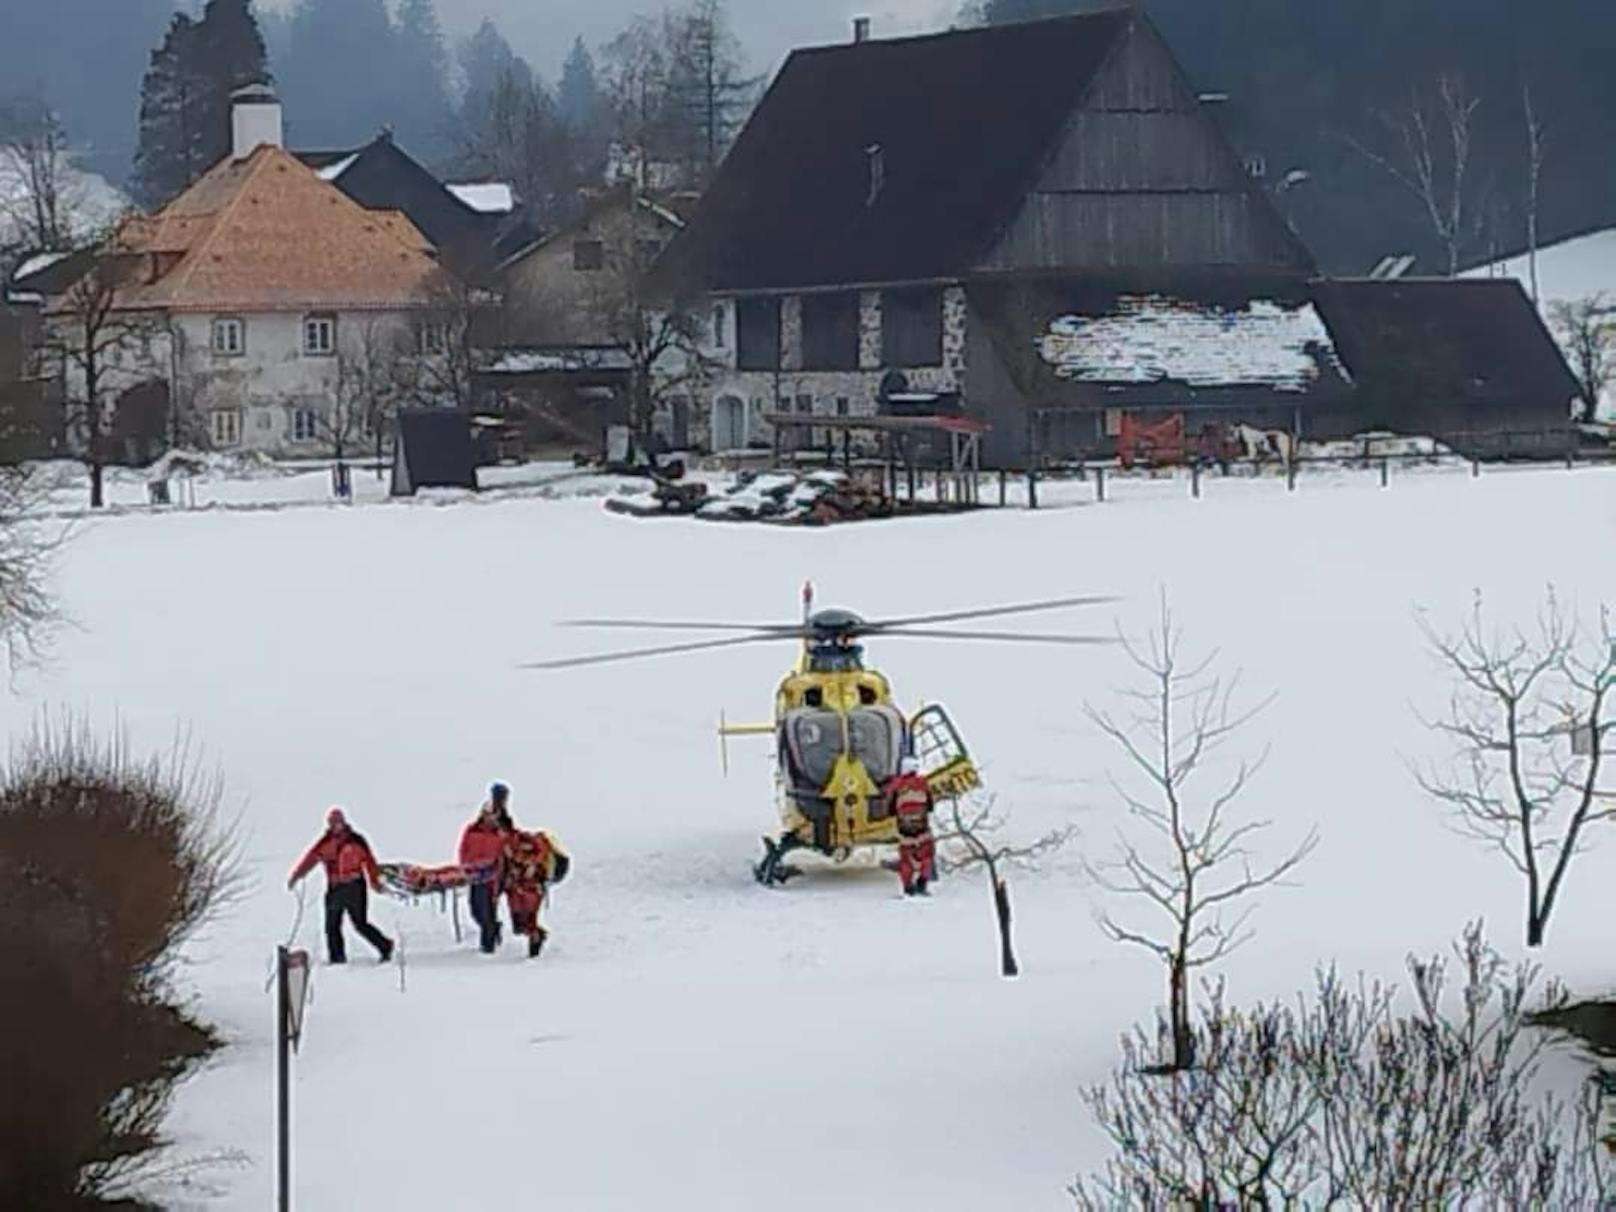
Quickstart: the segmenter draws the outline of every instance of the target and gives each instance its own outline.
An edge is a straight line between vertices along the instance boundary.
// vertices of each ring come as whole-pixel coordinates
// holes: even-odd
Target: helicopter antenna
[[[801,589],[802,611],[802,617],[805,627],[811,618],[814,593],[813,586],[811,580],[805,580]]]

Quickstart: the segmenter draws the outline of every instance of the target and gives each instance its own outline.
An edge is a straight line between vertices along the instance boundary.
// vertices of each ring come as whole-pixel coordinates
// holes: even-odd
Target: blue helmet
[[[490,798],[497,802],[502,801],[508,798],[510,793],[510,789],[508,785],[500,781],[494,781],[490,787]]]

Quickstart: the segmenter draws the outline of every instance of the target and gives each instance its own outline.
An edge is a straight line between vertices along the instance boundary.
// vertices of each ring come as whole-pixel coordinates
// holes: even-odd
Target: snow
[[[501,353],[484,368],[487,373],[514,374],[549,372],[573,372],[587,370],[627,370],[630,365],[628,355],[618,347],[585,347],[576,349],[510,350]]]
[[[244,508],[304,476],[229,482],[243,509],[137,511],[79,522],[59,562],[58,587],[71,619],[46,666],[22,672],[2,709],[13,736],[45,710],[83,711],[144,747],[164,749],[183,726],[218,764],[241,811],[253,890],[193,948],[185,979],[231,1045],[180,1092],[171,1121],[181,1156],[241,1149],[251,1164],[157,1192],[165,1208],[262,1209],[273,1192],[272,1013],[265,968],[295,919],[283,877],[333,801],[344,803],[385,859],[443,861],[490,779],[512,783],[516,817],[555,830],[576,866],[547,911],[553,941],[540,962],[458,946],[434,903],[379,905],[377,921],[404,939],[404,983],[353,943],[349,969],[319,968],[294,1078],[295,1206],[381,1212],[490,1206],[520,1197],[567,1210],[624,1209],[1065,1208],[1064,1184],[1106,1153],[1077,1096],[1112,1066],[1119,1032],[1154,1013],[1164,983],[1149,957],[1102,941],[1079,860],[1105,847],[1122,816],[1105,782],[1125,765],[1081,714],[1132,680],[1121,652],[871,640],[869,652],[906,702],[945,701],[1021,835],[1075,822],[1077,845],[1011,882],[1023,978],[1000,981],[989,895],[979,880],[944,880],[929,903],[906,903],[880,871],[836,871],[765,893],[747,870],[772,815],[768,741],[731,741],[725,779],[712,735],[718,717],[763,718],[790,651],[765,645],[555,675],[521,670],[522,662],[613,647],[630,637],[551,627],[562,618],[642,614],[791,621],[806,576],[821,600],[877,617],[1093,591],[1123,598],[1063,626],[1141,631],[1165,586],[1195,653],[1218,647],[1253,696],[1280,693],[1250,739],[1274,746],[1246,809],[1274,822],[1274,849],[1319,826],[1321,851],[1257,910],[1257,940],[1223,967],[1237,1004],[1301,989],[1320,960],[1398,980],[1407,951],[1440,948],[1476,915],[1511,953],[1521,929],[1518,880],[1498,855],[1455,836],[1412,784],[1405,763],[1433,745],[1409,708],[1441,709],[1447,687],[1423,652],[1413,607],[1456,625],[1479,587],[1501,619],[1530,619],[1546,582],[1586,617],[1616,594],[1616,564],[1587,556],[1587,535],[1616,527],[1616,471],[1487,471],[1476,481],[1466,471],[1306,477],[1295,494],[1274,480],[1212,480],[1198,502],[1176,481],[1120,481],[1100,507],[1089,485],[1046,483],[1046,508],[807,530],[621,519],[593,500],[443,497],[435,507]],[[1541,960],[1587,994],[1611,986],[1608,897],[1616,839],[1601,836],[1573,869]],[[296,941],[318,948],[318,876]]]
[[[334,162],[318,170],[318,175],[323,181],[334,182],[342,177],[358,158],[358,153],[354,153],[340,160]]]
[[[1551,311],[1556,302],[1576,302],[1604,294],[1609,306],[1616,307],[1616,227],[1590,233],[1543,247],[1537,253],[1538,300],[1540,313],[1558,341],[1563,339],[1552,322]],[[1530,257],[1524,253],[1468,270],[1463,276],[1474,278],[1516,278],[1530,295],[1531,289]],[[1596,413],[1601,418],[1616,418],[1616,384],[1612,384],[1602,393]]]
[[[482,213],[506,214],[515,209],[515,199],[511,184],[499,182],[478,183],[451,183],[445,187],[460,200],[472,209]]]
[[[27,258],[19,264],[13,272],[13,280],[21,280],[50,267],[65,259],[70,254],[66,252],[47,252],[36,254]]]
[[[1571,238],[1539,249],[1537,259],[1540,304],[1545,311],[1551,302],[1580,300],[1601,293],[1610,294],[1616,303],[1616,227]],[[1512,277],[1518,279],[1530,295],[1530,267],[1528,254],[1524,253],[1467,270],[1462,276],[1474,278]]]
[[[1135,384],[1173,380],[1193,386],[1266,385],[1284,391],[1305,391],[1320,376],[1319,356],[1334,360],[1331,336],[1311,302],[1294,308],[1266,300],[1254,300],[1240,310],[1219,309],[1158,295],[1121,297],[1114,311],[1102,316],[1064,315],[1053,320],[1040,343],[1040,353],[1060,377],[1087,383]]]

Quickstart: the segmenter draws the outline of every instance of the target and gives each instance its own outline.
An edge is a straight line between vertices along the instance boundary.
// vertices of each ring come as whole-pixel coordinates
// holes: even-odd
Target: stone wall
[[[720,400],[744,401],[744,445],[764,448],[772,443],[772,433],[764,414],[776,411],[797,411],[800,397],[809,397],[813,415],[836,416],[845,400],[847,415],[865,416],[877,413],[881,379],[890,370],[902,371],[912,392],[963,392],[967,367],[967,313],[964,287],[954,286],[943,291],[942,365],[925,367],[889,367],[882,364],[881,291],[860,291],[858,313],[859,369],[850,371],[816,371],[802,369],[802,309],[800,296],[784,296],[781,309],[782,368],[774,371],[742,371],[737,369],[734,338],[709,343],[702,355],[711,369],[699,380],[668,394],[688,394],[692,404],[688,432],[691,444],[710,448],[716,436],[725,447],[723,431],[735,428],[714,416]],[[660,409],[657,424],[667,432],[672,428],[671,408]],[[734,308],[726,301],[719,301],[729,314]]]

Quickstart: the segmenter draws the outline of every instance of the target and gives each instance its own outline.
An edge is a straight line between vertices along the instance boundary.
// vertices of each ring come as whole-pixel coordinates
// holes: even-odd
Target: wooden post
[[[1037,484],[1037,471],[1030,465],[1027,473],[1028,483],[1028,508],[1034,510],[1038,509]]]
[[[1201,466],[1199,462],[1192,463],[1192,495],[1195,499],[1199,499],[1201,495]]]
[[[1001,508],[1007,506],[1007,473],[1005,469],[1001,468],[998,473],[999,505]]]
[[[289,954],[286,945],[277,948],[276,1005],[277,1156],[277,1212],[290,1212],[290,1118],[289,1095],[290,997],[288,974]]]
[[[1287,462],[1287,485],[1288,491],[1295,491],[1297,479],[1297,469],[1298,461],[1294,456]]]
[[[1103,503],[1106,499],[1105,478],[1105,468],[1102,464],[1096,467],[1096,500]]]
[[[1384,489],[1389,485],[1389,458],[1383,457],[1380,462],[1380,487]]]

